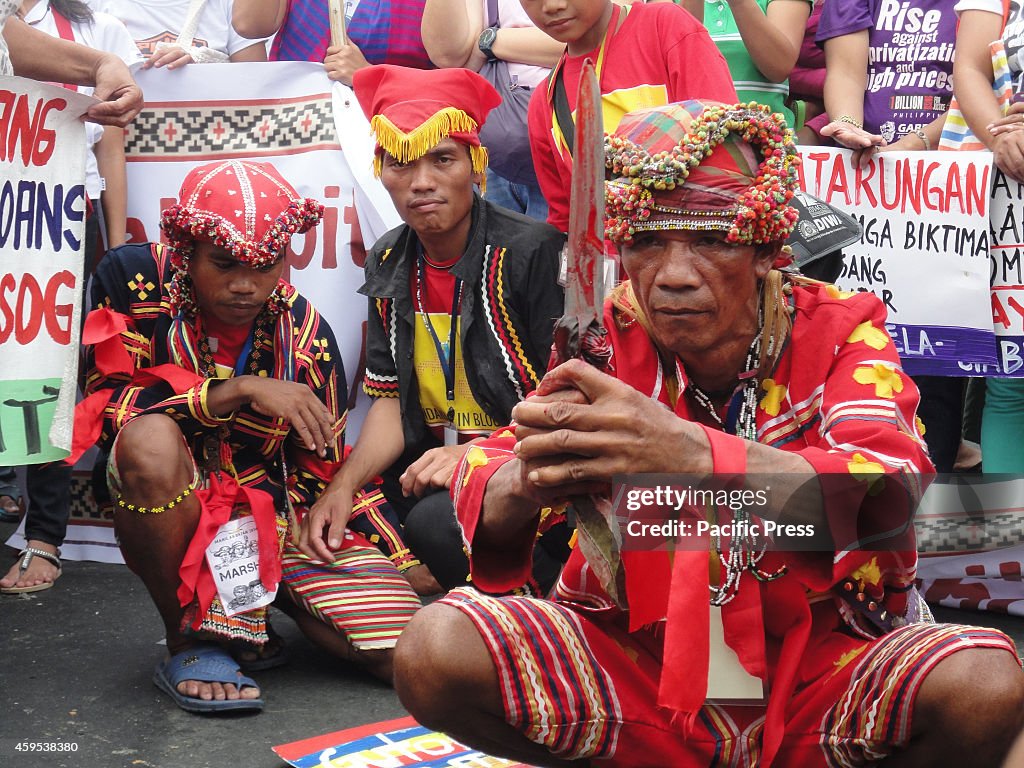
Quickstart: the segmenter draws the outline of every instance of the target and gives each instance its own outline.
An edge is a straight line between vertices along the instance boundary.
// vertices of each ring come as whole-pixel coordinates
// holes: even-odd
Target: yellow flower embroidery
[[[854,380],[861,384],[873,384],[875,388],[875,396],[890,399],[894,398],[894,393],[900,393],[903,389],[902,379],[894,367],[884,363],[876,363],[869,366],[860,366],[854,372],[853,376]]]
[[[463,477],[462,487],[466,486],[472,473],[475,468],[488,464],[488,458],[485,452],[479,447],[474,445],[468,449],[465,459],[469,467],[466,471]]]
[[[887,333],[874,327],[870,321],[865,321],[857,326],[848,338],[847,343],[855,343],[861,341],[870,347],[876,350],[881,350],[888,344],[890,339]]]
[[[826,286],[826,293],[830,298],[844,300],[853,296],[856,295],[856,292],[849,292],[840,290],[837,286],[830,284]]]
[[[859,453],[855,453],[848,465],[848,471],[858,479],[868,483],[868,495],[875,496],[884,489],[884,468],[881,464],[871,461]]]
[[[861,566],[851,573],[851,578],[859,582],[862,586],[866,584],[875,586],[880,583],[882,578],[881,571],[878,565],[877,558],[873,557],[870,561]]]
[[[857,658],[864,650],[868,648],[868,644],[864,644],[852,649],[841,655],[839,659],[834,662],[835,669],[832,674],[835,675],[851,662]]]
[[[926,428],[924,423],[919,416],[915,416],[915,423],[919,434],[923,437],[926,432]]]
[[[786,386],[782,384],[776,384],[773,379],[769,378],[763,381],[761,387],[766,393],[760,402],[760,408],[764,410],[769,416],[777,416],[780,411],[782,401],[786,394],[787,390]]]

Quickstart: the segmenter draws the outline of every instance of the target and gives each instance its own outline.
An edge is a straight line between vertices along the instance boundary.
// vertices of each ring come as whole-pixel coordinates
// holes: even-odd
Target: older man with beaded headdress
[[[420,603],[406,582],[374,546],[350,533],[324,556],[292,544],[289,537],[343,461],[346,379],[333,333],[323,317],[281,276],[288,241],[320,223],[323,208],[317,201],[301,198],[270,164],[226,160],[197,167],[184,178],[178,203],[163,212],[161,227],[169,245],[148,243],[115,248],[102,261],[93,288],[94,307],[83,330],[88,359],[87,395],[76,418],[76,450],[96,443],[109,455],[107,483],[115,504],[114,525],[125,561],[143,580],[165,624],[169,657],[157,666],[153,681],[185,710],[200,712],[262,709],[260,690],[239,668],[264,669],[284,660],[280,641],[270,637],[266,616],[270,601],[287,611],[315,642],[389,680],[392,648],[401,629]]]
[[[621,766],[825,766],[873,764],[892,755],[902,765],[997,765],[1020,725],[1024,680],[1011,640],[997,631],[933,623],[913,587],[916,553],[907,517],[932,470],[915,416],[918,397],[885,330],[884,305],[872,294],[848,294],[788,272],[785,242],[797,219],[789,203],[795,190],[797,157],[789,128],[765,107],[688,101],[627,114],[607,142],[606,234],[619,245],[626,280],[606,301],[604,319],[613,352],[607,374],[574,359],[548,373],[534,395],[513,409],[514,425],[468,451],[451,484],[478,591],[458,588],[414,617],[395,650],[396,689],[417,720],[482,749],[534,765],[568,765],[580,759]],[[578,508],[579,541],[550,600],[490,596],[523,578],[540,510],[568,501]],[[667,481],[645,478],[611,493],[613,475],[673,472],[676,491],[712,491],[667,503],[629,492]]]

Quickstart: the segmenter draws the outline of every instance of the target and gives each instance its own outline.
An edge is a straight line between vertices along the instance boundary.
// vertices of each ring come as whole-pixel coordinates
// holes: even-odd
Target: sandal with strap
[[[20,587],[16,586],[0,588],[0,594],[19,594],[36,592],[49,589],[54,586],[55,580],[61,576],[62,565],[59,555],[59,549],[57,554],[50,553],[40,549],[27,546],[18,553],[20,557],[18,581],[22,578],[28,569],[33,557],[39,557],[47,561],[57,568],[58,573],[54,580],[30,586]]]
[[[12,523],[20,520],[25,508],[23,496],[15,496],[8,493],[4,493],[0,495],[0,522]]]
[[[170,696],[181,709],[191,712],[202,713],[260,711],[264,706],[263,698],[241,699],[206,700],[185,695],[177,690],[178,683],[189,680],[233,684],[240,690],[245,687],[258,687],[255,681],[241,673],[238,665],[224,649],[217,645],[201,645],[184,650],[158,664],[154,672],[153,683]]]

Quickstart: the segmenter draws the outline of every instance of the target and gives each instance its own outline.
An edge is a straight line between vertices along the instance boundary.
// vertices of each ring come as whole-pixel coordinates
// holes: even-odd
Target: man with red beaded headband
[[[513,409],[514,424],[469,449],[452,482],[456,510],[470,549],[473,586],[493,593],[523,578],[541,509],[572,502],[579,516],[579,540],[549,602],[525,597],[496,598],[462,587],[414,616],[395,649],[395,685],[403,703],[420,722],[485,751],[534,765],[707,766],[998,765],[1021,725],[1024,678],[1011,641],[998,631],[934,623],[913,587],[916,559],[912,527],[905,523],[932,470],[915,418],[918,397],[885,330],[885,308],[873,294],[848,294],[786,270],[797,159],[789,128],[765,107],[688,101],[627,114],[607,142],[606,235],[618,244],[627,280],[608,297],[603,315],[613,355],[606,374],[575,359],[548,372],[535,393]],[[612,476],[660,472],[660,480],[637,478],[634,490],[666,482],[676,491],[704,490],[674,503],[612,506]]]
[[[239,669],[264,669],[284,660],[280,641],[268,636],[267,605],[274,599],[314,642],[390,681],[391,648],[420,601],[391,564],[371,544],[351,533],[324,554],[293,544],[299,522],[343,461],[346,379],[332,330],[315,309],[281,275],[289,238],[319,224],[323,209],[317,201],[301,198],[270,164],[226,160],[197,167],[184,178],[177,204],[164,211],[160,226],[169,244],[128,245],[112,250],[99,267],[92,290],[94,307],[82,332],[88,358],[87,395],[76,416],[76,453],[96,442],[108,456],[107,483],[115,504],[114,525],[126,563],[143,581],[164,621],[169,657],[157,666],[153,681],[182,708],[195,713],[262,709],[261,689]]]

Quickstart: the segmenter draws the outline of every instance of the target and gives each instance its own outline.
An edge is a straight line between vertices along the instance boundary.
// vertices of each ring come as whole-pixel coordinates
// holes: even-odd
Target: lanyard
[[[426,279],[425,272],[426,264],[421,245],[419,246],[417,256],[417,284],[416,293],[417,309],[434,344],[437,356],[444,375],[448,406],[447,417],[450,423],[454,423],[455,418],[454,403],[456,334],[461,306],[462,280],[456,276],[452,303],[450,329],[447,355],[425,308],[422,296],[423,287]]]
[[[255,324],[249,334],[236,362],[235,371],[236,376],[243,375],[248,358],[253,348]]]

